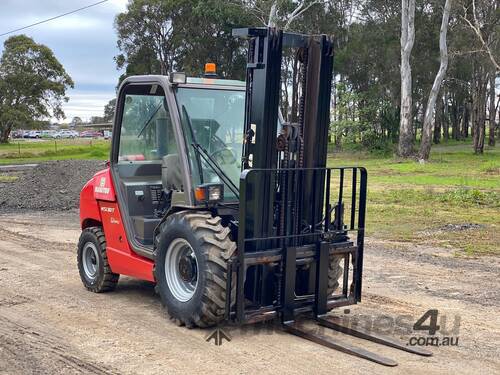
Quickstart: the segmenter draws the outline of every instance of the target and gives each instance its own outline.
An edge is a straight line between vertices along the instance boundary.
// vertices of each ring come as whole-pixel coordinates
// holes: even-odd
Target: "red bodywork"
[[[81,192],[80,197],[80,221],[82,230],[91,226],[102,226],[105,234],[106,242],[106,251],[111,270],[115,273],[132,276],[133,277],[154,282],[153,269],[153,261],[135,253],[129,243],[118,204],[110,170],[108,168],[95,174],[93,178],[86,183]]]

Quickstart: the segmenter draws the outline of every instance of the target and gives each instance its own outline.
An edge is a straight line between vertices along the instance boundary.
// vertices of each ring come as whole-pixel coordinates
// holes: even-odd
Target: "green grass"
[[[4,175],[0,175],[0,183],[7,183],[16,181],[18,178],[18,176]]]
[[[335,153],[329,157],[329,166],[352,165],[366,166],[368,173],[367,235],[384,240],[401,241],[448,247],[458,249],[458,255],[500,254],[500,147],[492,148],[486,147],[484,155],[472,155],[471,146],[468,142],[449,142],[451,143],[433,147],[430,162],[423,164],[413,161],[405,161],[392,157],[375,157],[369,154]],[[441,229],[447,224],[462,224],[471,223],[480,224],[482,228],[460,231],[447,231]]]
[[[107,159],[109,156],[109,141],[101,140],[79,139],[70,139],[53,141],[55,140],[29,141],[23,140],[17,141],[7,144],[0,144],[0,164],[16,164],[37,162],[51,160],[76,159]]]
[[[366,153],[329,153],[328,166],[365,166],[368,171],[367,235],[372,237],[390,241],[403,241],[448,247],[458,250],[458,255],[500,254],[500,146],[493,148],[486,147],[484,155],[473,155],[470,142],[459,142],[451,141],[443,145],[433,146],[430,162],[423,164],[413,161],[400,160],[389,156],[378,156]],[[53,140],[37,142],[22,141],[0,146],[0,164],[24,163],[58,159],[107,159],[109,154],[109,141],[83,140],[57,140],[57,151]],[[481,228],[455,232],[441,230],[447,224],[461,224],[470,223],[481,224]],[[3,179],[3,175],[1,182],[10,182]],[[349,194],[348,188],[344,194]]]

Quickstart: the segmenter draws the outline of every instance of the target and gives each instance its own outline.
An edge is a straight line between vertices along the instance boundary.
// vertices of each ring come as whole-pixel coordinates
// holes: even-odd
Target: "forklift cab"
[[[124,215],[122,215],[128,236],[138,253],[150,258],[153,247],[153,233],[167,210],[173,206],[180,207],[206,206],[209,201],[237,202],[237,186],[241,170],[241,160],[245,103],[245,83],[241,81],[199,78],[187,78],[181,73],[174,73],[170,76],[138,76],[127,78],[120,86],[114,125],[110,166],[118,199]]]

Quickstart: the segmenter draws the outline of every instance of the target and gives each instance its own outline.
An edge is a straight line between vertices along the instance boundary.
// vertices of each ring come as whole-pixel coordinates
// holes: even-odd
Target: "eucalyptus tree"
[[[66,91],[69,87],[73,87],[73,81],[49,48],[42,44],[38,44],[31,38],[24,35],[16,35],[7,39],[4,44],[4,50],[0,60],[0,143],[8,142],[10,132],[16,127],[30,127],[38,122],[52,117],[57,118],[64,118],[64,113],[62,107],[63,102],[68,101]]]

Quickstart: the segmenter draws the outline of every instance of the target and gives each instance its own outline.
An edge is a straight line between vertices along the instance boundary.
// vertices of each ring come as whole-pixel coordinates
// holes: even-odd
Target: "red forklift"
[[[359,303],[361,298],[367,181],[367,171],[361,167],[327,167],[327,147],[332,83],[333,43],[329,37],[286,33],[274,28],[233,29],[233,35],[248,41],[246,82],[217,78],[214,64],[207,64],[204,78],[192,78],[179,71],[165,76],[130,76],[122,82],[118,93],[109,166],[93,177],[83,188],[80,199],[81,235],[78,246],[78,268],[84,287],[93,292],[105,292],[115,289],[121,274],[153,282],[170,318],[180,325],[206,327],[228,322],[243,324],[279,319],[284,330],[317,343],[388,366],[397,365],[393,360],[304,328],[298,320],[308,318],[325,327],[420,355],[431,353],[343,324],[340,319],[327,315],[332,309]],[[283,50],[298,54],[300,65],[300,83],[295,94],[299,99],[294,122],[285,122],[279,112]]]

